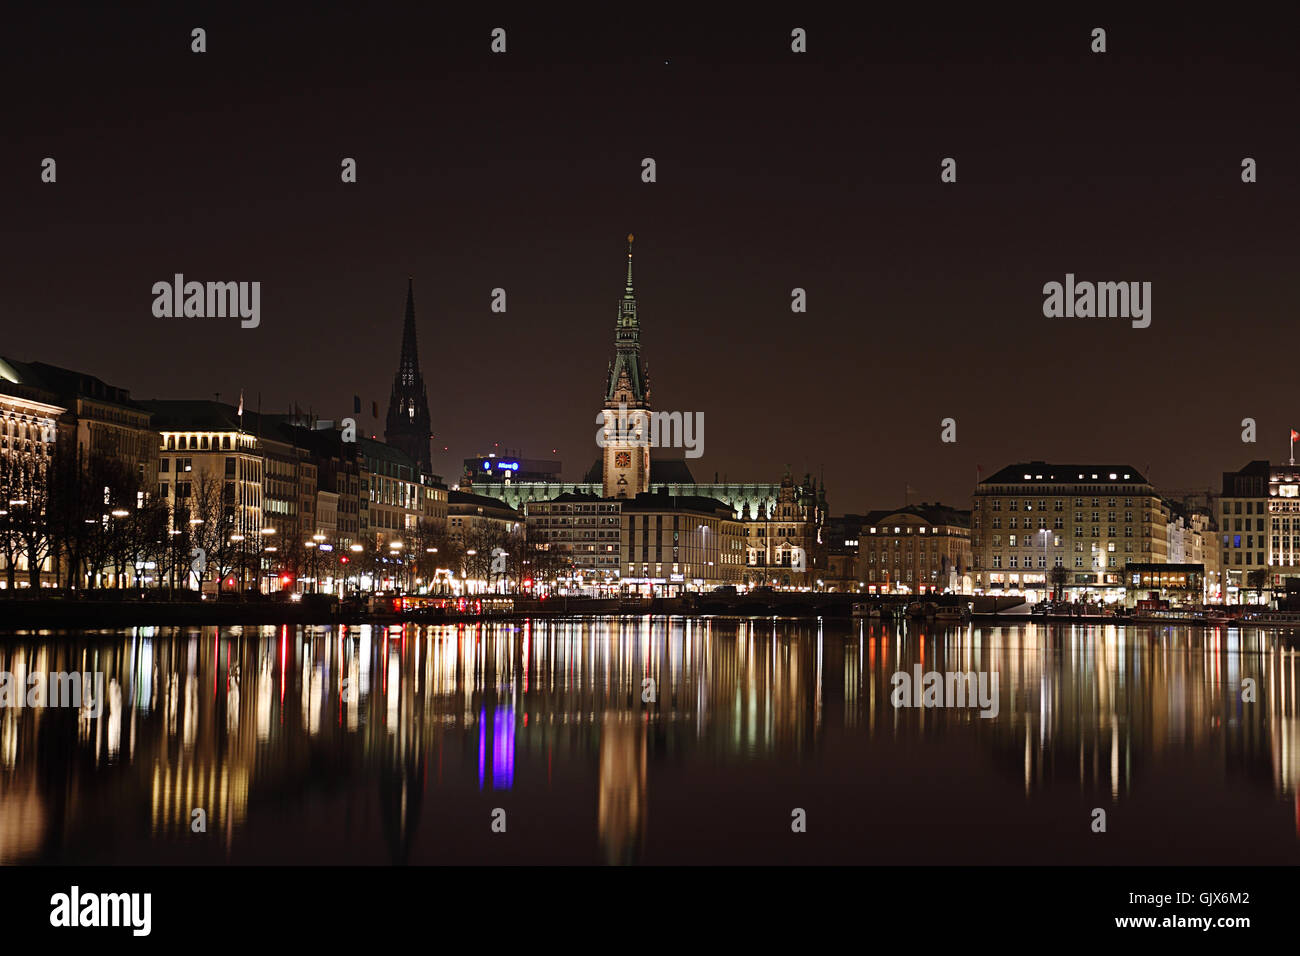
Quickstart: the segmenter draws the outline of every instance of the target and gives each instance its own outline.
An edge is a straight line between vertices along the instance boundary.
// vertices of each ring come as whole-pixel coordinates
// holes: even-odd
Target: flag
[[[244,398],[242,389],[241,388],[239,402],[237,414],[242,418],[244,411]]]
[[[375,419],[379,418],[378,417],[378,408],[377,401],[372,401],[372,414]]]
[[[1300,440],[1300,433],[1293,429],[1290,434],[1291,436],[1291,441],[1295,441]]]
[[[358,395],[354,395],[354,414],[361,414],[361,400]]]

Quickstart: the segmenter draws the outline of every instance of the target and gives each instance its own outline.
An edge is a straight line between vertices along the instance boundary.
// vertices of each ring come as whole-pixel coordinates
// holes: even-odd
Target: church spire
[[[648,386],[639,352],[639,323],[637,315],[637,301],[634,293],[632,271],[632,250],[633,234],[628,234],[627,276],[624,294],[619,302],[615,341],[615,355],[607,383],[606,402],[618,402],[616,396],[623,395],[629,404],[645,404],[648,400]]]
[[[634,298],[632,267],[632,244],[635,237],[630,232],[627,238],[628,242],[628,250],[627,257],[628,261],[627,270],[627,279],[624,299]]]
[[[420,376],[413,296],[413,277],[408,275],[408,284],[399,368],[399,375],[403,385],[413,385]]]
[[[432,475],[432,468],[430,447],[431,422],[427,398],[427,391],[420,372],[413,298],[413,277],[408,277],[408,284],[399,367],[395,375],[387,415],[385,439],[388,444],[402,451],[415,463],[421,474]]]

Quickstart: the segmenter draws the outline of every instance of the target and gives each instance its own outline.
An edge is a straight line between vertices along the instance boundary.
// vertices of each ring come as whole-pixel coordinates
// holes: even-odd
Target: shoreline
[[[770,596],[721,600],[704,598],[604,599],[581,597],[537,599],[511,597],[509,607],[489,607],[480,612],[428,608],[403,612],[373,610],[306,601],[300,603],[227,601],[181,602],[124,600],[112,601],[76,600],[0,601],[0,635],[22,631],[77,628],[92,629],[149,626],[285,626],[453,624],[545,618],[629,616],[709,616],[747,618],[781,618],[843,622],[896,620],[891,613],[874,619],[853,613],[853,603],[843,600],[818,600],[806,595],[788,595],[775,600]],[[1132,616],[1033,615],[975,611],[966,622],[936,621],[932,618],[916,619],[927,625],[976,622],[988,624],[1041,623],[1135,626],[1239,627],[1266,630],[1300,630],[1300,617],[1295,621],[1208,620],[1191,618],[1150,619]]]

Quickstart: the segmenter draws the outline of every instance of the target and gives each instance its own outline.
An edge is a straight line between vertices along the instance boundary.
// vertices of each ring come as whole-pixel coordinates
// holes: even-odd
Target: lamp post
[[[392,561],[396,564],[398,569],[394,573],[394,588],[400,593],[405,593],[406,589],[401,574],[401,550],[403,547],[403,542],[399,541],[393,541],[389,543],[389,555]]]
[[[313,537],[311,542],[306,543],[307,547],[312,549],[312,564],[313,592],[318,595],[319,593],[319,584],[320,546],[325,542],[326,538],[325,534],[317,533]]]
[[[243,543],[245,539],[244,534],[236,533],[231,535],[229,540],[235,547],[239,556],[240,574],[240,597],[242,600],[245,581],[245,551]]]
[[[350,551],[359,556],[364,550],[363,546],[358,543],[350,545]],[[359,592],[361,589],[361,570],[358,564],[356,568],[357,582],[356,590]],[[354,566],[360,560],[359,557],[353,559]],[[346,588],[346,579],[345,586]]]
[[[1047,600],[1048,566],[1048,537],[1049,533],[1048,529],[1044,528],[1039,532],[1043,537],[1043,545],[1044,557],[1043,568],[1044,572],[1043,576],[1044,582],[1044,600]]]

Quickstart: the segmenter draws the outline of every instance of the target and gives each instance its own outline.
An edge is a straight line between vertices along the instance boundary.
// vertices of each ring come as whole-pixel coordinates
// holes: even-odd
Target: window
[[[170,464],[170,458],[160,458],[159,473],[165,474],[169,472]]]

